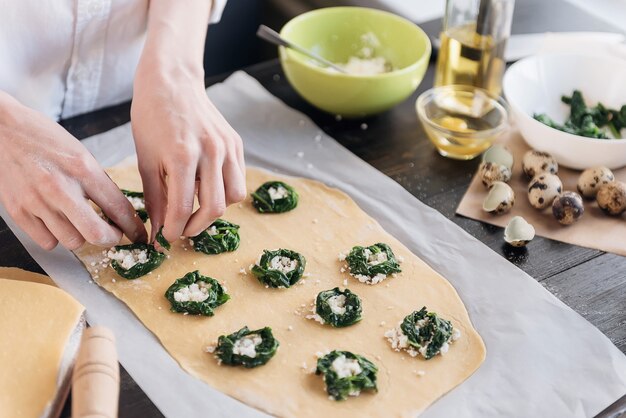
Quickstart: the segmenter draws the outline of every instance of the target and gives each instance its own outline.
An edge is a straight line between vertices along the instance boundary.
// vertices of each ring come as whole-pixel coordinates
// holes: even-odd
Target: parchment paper
[[[605,215],[598,207],[594,200],[590,201],[584,200],[585,212],[582,218],[575,224],[568,226],[563,226],[556,221],[552,214],[551,206],[544,210],[533,209],[528,200],[527,191],[529,180],[523,175],[521,165],[522,158],[525,152],[530,149],[516,129],[509,134],[504,136],[500,141],[510,149],[515,159],[512,178],[509,183],[515,193],[515,203],[511,211],[505,215],[495,216],[483,211],[482,206],[483,201],[487,194],[487,190],[482,184],[476,174],[457,209],[457,214],[498,226],[505,227],[511,218],[518,215],[523,217],[534,226],[537,235],[572,244],[614,253],[621,255],[626,255],[626,229],[623,216],[614,217]],[[564,190],[577,191],[576,186],[580,172],[559,166],[558,175],[562,181]],[[617,180],[626,181],[626,168],[613,171]]]
[[[344,190],[387,230],[451,282],[457,289],[487,347],[487,360],[475,374],[424,412],[423,417],[585,417],[595,415],[626,392],[626,357],[598,330],[553,296],[534,280],[434,210],[421,203],[396,183],[353,155],[323,133],[305,116],[287,107],[244,73],[236,73],[223,83],[209,88],[209,96],[244,139],[248,164],[276,170],[282,173],[314,178]],[[55,281],[87,307],[87,317],[92,325],[101,324],[112,328],[116,334],[121,362],[161,411],[168,417],[258,417],[262,414],[216,391],[183,372],[158,343],[121,302],[89,281],[88,273],[70,252],[60,249],[48,253],[40,249],[14,226],[2,208],[2,215],[34,258]],[[133,153],[130,127],[125,125],[84,142],[103,165],[112,165]],[[384,201],[379,198],[381,189],[386,193]],[[301,150],[303,158],[295,157]]]

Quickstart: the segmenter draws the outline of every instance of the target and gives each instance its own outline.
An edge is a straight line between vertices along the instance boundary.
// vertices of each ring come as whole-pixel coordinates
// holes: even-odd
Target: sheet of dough
[[[413,416],[469,377],[485,359],[485,347],[455,289],[442,277],[386,232],[345,194],[315,181],[297,178],[286,178],[256,169],[249,169],[246,180],[249,193],[267,180],[284,179],[298,191],[300,199],[297,209],[284,214],[260,214],[252,207],[250,198],[240,205],[231,206],[222,218],[240,225],[241,245],[236,252],[210,256],[194,252],[184,240],[173,243],[171,255],[153,274],[129,281],[117,276],[111,268],[95,270],[90,264],[102,259],[102,249],[84,246],[77,254],[99,284],[123,301],[158,338],[166,349],[187,372],[225,393],[270,414],[286,417],[314,417]],[[405,315],[425,305],[448,319],[462,332],[462,337],[452,345],[445,357],[438,356],[428,361],[392,351],[382,333],[396,325]],[[311,373],[316,363],[315,353],[334,349],[349,350],[366,356],[378,366],[379,392],[337,403],[328,399],[321,377]],[[218,365],[213,356],[204,352],[203,347],[214,344],[219,335],[235,331],[245,325],[254,329],[270,325],[281,345],[277,354],[267,365],[250,370]],[[195,269],[224,283],[232,299],[217,309],[214,317],[194,317],[169,312],[170,305],[163,295],[174,280]],[[377,242],[387,242],[397,255],[404,257],[403,273],[375,286],[362,284],[340,271],[339,253],[348,251],[353,245],[370,245]],[[281,247],[301,252],[307,259],[306,271],[312,275],[290,289],[266,289],[249,273],[243,276],[239,270],[253,264],[263,249],[274,249]],[[348,287],[363,299],[363,321],[351,327],[334,329],[304,318],[305,311],[320,291],[343,285],[344,279],[348,280]],[[142,190],[136,167],[126,165],[108,170],[111,177],[122,189]],[[426,371],[422,378],[416,371]]]
[[[38,418],[53,400],[56,391],[58,374],[65,346],[78,322],[84,309],[80,304],[65,292],[53,286],[49,277],[16,269],[1,268],[0,274],[0,303],[0,391],[0,416],[18,418]]]

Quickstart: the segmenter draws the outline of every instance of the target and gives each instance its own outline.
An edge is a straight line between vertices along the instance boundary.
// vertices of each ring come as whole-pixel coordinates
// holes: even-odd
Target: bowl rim
[[[421,121],[431,127],[448,135],[459,136],[465,138],[489,136],[500,134],[506,130],[509,126],[509,110],[508,105],[502,96],[495,96],[485,89],[479,87],[467,85],[454,84],[450,85],[436,86],[425,91],[418,96],[415,105],[418,116]],[[424,111],[425,101],[432,96],[438,91],[449,91],[463,91],[467,92],[476,91],[480,91],[489,97],[491,101],[495,102],[502,108],[503,114],[503,120],[497,126],[484,130],[472,132],[460,132],[451,130],[436,123],[426,116]]]
[[[553,53],[542,53],[529,56],[521,59],[511,65],[506,71],[504,75],[502,85],[504,95],[512,110],[517,114],[521,114],[534,125],[539,125],[545,129],[549,129],[550,132],[562,134],[566,138],[572,139],[581,142],[598,144],[599,142],[605,146],[619,146],[625,142],[626,137],[620,138],[601,139],[597,138],[591,138],[573,134],[556,129],[546,125],[538,121],[518,106],[514,100],[511,100],[506,87],[509,83],[507,82],[514,73],[513,70],[526,63],[534,61],[538,62],[545,61],[544,58],[554,59],[562,57],[573,57],[585,59],[596,59],[600,58],[620,64],[624,66],[623,60],[619,58],[609,56],[599,53],[563,53],[555,52]]]
[[[403,68],[379,74],[347,74],[327,71],[326,68],[311,64],[310,62],[301,58],[300,55],[282,46],[278,47],[282,58],[283,54],[293,58],[297,62],[319,73],[338,78],[349,79],[381,79],[395,77],[413,72],[419,68],[423,62],[429,60],[432,52],[432,46],[429,37],[419,25],[405,18],[393,13],[377,9],[367,7],[349,6],[338,6],[336,7],[325,7],[308,11],[297,16],[289,20],[281,29],[279,33],[283,38],[285,33],[301,20],[308,18],[312,15],[342,12],[348,10],[360,10],[364,12],[379,15],[384,15],[404,24],[409,25],[416,29],[419,37],[423,38],[426,47],[424,53],[413,63]]]

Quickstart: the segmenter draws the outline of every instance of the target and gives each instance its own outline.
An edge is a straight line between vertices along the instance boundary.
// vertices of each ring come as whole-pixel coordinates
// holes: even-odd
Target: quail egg
[[[490,162],[482,162],[479,167],[479,175],[483,185],[487,188],[491,187],[494,182],[499,181],[507,183],[511,178],[511,170],[507,167],[496,163]]]
[[[533,226],[526,221],[522,216],[515,216],[510,220],[505,229],[504,234],[504,240],[513,247],[523,247],[535,237],[535,230]]]
[[[615,179],[611,170],[605,167],[596,167],[594,168],[590,168],[583,171],[578,179],[577,188],[580,194],[584,197],[590,199],[595,198],[600,187],[611,182]]]
[[[562,183],[558,176],[546,172],[536,175],[530,182],[528,188],[528,196],[530,204],[537,209],[544,209],[552,204],[552,203],[557,196],[561,194],[562,190]]]
[[[508,149],[508,148],[500,144],[494,144],[488,149],[484,153],[482,157],[482,162],[489,162],[501,165],[506,167],[511,171],[514,163],[514,159],[512,153]]]
[[[599,207],[606,213],[610,215],[619,215],[626,210],[626,184],[618,181],[613,181],[600,187],[597,193],[596,198]]]
[[[515,196],[513,189],[507,184],[500,181],[495,181],[491,187],[483,203],[483,210],[495,215],[499,215],[508,212],[514,206]]]
[[[548,153],[534,150],[530,150],[524,154],[522,162],[522,167],[525,174],[530,178],[532,178],[541,173],[546,172],[553,174],[558,174],[558,164],[555,158]]]
[[[563,225],[571,225],[584,215],[584,208],[582,198],[579,194],[571,191],[564,191],[561,195],[554,199],[552,206],[552,211],[555,218]]]

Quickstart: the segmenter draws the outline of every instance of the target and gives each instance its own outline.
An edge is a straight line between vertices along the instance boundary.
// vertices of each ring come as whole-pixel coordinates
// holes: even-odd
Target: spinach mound
[[[251,268],[251,273],[255,275],[259,281],[263,284],[273,288],[288,288],[298,282],[303,275],[306,263],[306,259],[300,254],[294,251],[284,249],[272,250],[265,250],[258,263]],[[295,269],[287,272],[283,272],[277,269],[272,268],[271,261],[276,257],[284,257],[296,262]]]
[[[408,339],[409,345],[415,347],[425,359],[430,359],[439,353],[443,345],[449,342],[452,336],[453,328],[451,322],[441,318],[434,312],[428,312],[425,306],[421,310],[413,312],[405,317],[400,326],[403,333]]]
[[[229,295],[225,293],[224,289],[218,281],[210,277],[202,275],[197,271],[187,273],[184,277],[176,280],[167,290],[164,296],[171,302],[171,312],[186,313],[193,315],[213,316],[215,308],[225,303],[230,299]],[[202,301],[176,301],[175,297],[175,293],[196,283],[201,287],[206,288],[208,292],[207,298]]]
[[[145,201],[143,192],[129,191],[130,190],[121,189],[121,191],[124,195],[128,197],[139,198]],[[143,209],[136,210],[137,214],[144,223],[148,220],[149,216],[147,210]]]
[[[251,195],[253,206],[261,213],[281,213],[293,210],[297,206],[299,197],[296,191],[292,187],[281,181],[271,181],[263,184]],[[281,198],[272,199],[270,192],[270,188],[277,192],[280,188],[284,188],[286,191],[286,196]]]
[[[358,396],[362,390],[372,390],[377,391],[377,386],[376,382],[378,369],[374,364],[362,356],[346,351],[339,351],[335,350],[317,360],[316,375],[322,375],[326,386],[327,393],[336,401],[345,400],[350,396]],[[356,360],[360,366],[361,372],[353,376],[341,377],[336,372],[333,367],[333,362],[338,358],[342,356],[349,360]]]
[[[236,366],[240,365],[246,368],[252,368],[266,364],[275,354],[280,343],[274,337],[270,327],[266,327],[256,330],[250,330],[246,325],[243,328],[229,335],[223,335],[219,337],[217,346],[215,352],[216,357],[220,359],[224,364]],[[246,337],[256,335],[261,336],[262,342],[255,347],[256,356],[252,357],[246,355],[234,353],[236,342]]]
[[[136,250],[141,251],[145,250],[147,253],[147,261],[144,263],[138,263],[126,270],[117,260],[111,260],[111,267],[122,277],[128,279],[136,279],[145,275],[159,267],[165,258],[165,254],[158,252],[153,245],[142,243],[136,243],[132,244],[114,246],[114,251],[121,251],[125,250],[130,251]]]
[[[381,243],[377,243],[368,247],[354,246],[346,258],[351,275],[360,275],[373,277],[379,274],[388,275],[395,273],[401,272],[399,264],[392,250],[387,244]],[[386,260],[381,262],[375,261],[370,261],[370,259],[376,260],[377,254],[385,254]]]
[[[344,327],[352,325],[361,320],[362,309],[361,300],[358,296],[346,288],[343,292],[337,287],[332,289],[320,292],[317,296],[316,301],[316,312],[325,322],[335,327]],[[342,314],[334,313],[328,300],[337,296],[341,296],[345,297],[345,313]]]
[[[235,251],[239,247],[240,241],[239,231],[240,226],[221,219],[217,219],[205,230],[196,236],[192,237],[193,245],[194,250],[209,255]],[[212,236],[209,231],[217,231]]]

